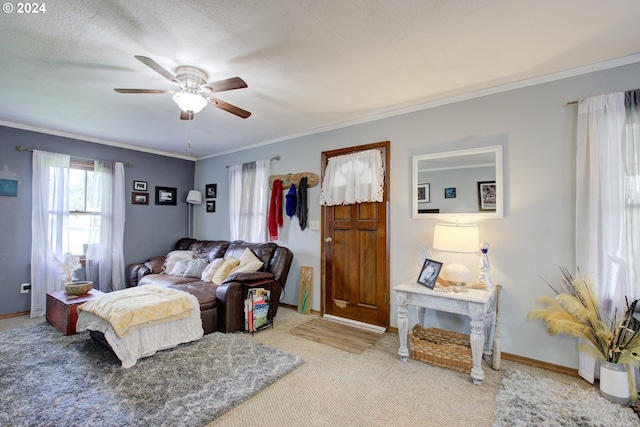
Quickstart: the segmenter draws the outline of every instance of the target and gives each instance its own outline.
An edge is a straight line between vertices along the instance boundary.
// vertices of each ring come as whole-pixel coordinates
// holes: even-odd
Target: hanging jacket
[[[297,202],[296,187],[292,182],[291,184],[289,190],[286,196],[285,205],[286,214],[291,218],[292,216],[296,214],[297,206]]]
[[[308,180],[307,177],[303,177],[300,181],[298,190],[297,201],[297,206],[296,213],[298,217],[301,230],[306,229],[307,225],[308,208],[307,203],[307,184]]]
[[[283,226],[282,207],[282,180],[274,180],[272,187],[272,190],[268,214],[268,222],[269,240],[274,241],[278,239],[278,226]]]

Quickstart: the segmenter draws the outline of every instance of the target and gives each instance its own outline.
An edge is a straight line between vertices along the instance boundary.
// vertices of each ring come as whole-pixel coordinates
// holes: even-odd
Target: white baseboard
[[[386,332],[386,329],[383,327],[353,320],[339,317],[332,315],[328,314],[324,314],[322,318],[326,320],[351,326],[366,330],[372,332],[382,334]]]

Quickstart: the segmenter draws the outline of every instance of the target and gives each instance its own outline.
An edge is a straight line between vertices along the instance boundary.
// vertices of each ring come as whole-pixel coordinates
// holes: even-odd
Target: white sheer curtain
[[[266,159],[229,167],[230,197],[229,205],[230,225],[230,240],[244,240],[250,242],[267,242],[267,225],[270,165],[270,160]]]
[[[68,252],[69,243],[67,230],[69,210],[68,195],[69,176],[68,171],[71,156],[34,150],[32,160],[32,230],[31,273],[31,317],[36,317],[44,315],[46,310],[46,296],[47,292],[63,289],[63,282],[60,272],[52,254],[62,255]]]
[[[576,181],[577,185],[576,204],[576,264],[583,274],[589,277],[606,313],[610,316],[616,307],[619,313],[626,310],[625,296],[631,301],[637,298],[637,259],[636,255],[639,223],[640,183],[639,153],[637,103],[633,119],[633,108],[625,108],[625,92],[619,92],[589,98],[579,102],[578,115]],[[587,380],[593,382],[596,362],[588,355],[581,353],[579,374]]]
[[[90,196],[93,200],[92,205],[100,207],[100,220],[93,223],[90,233],[91,239],[86,255],[87,270],[88,278],[94,282],[94,286],[104,292],[108,292],[126,288],[124,273],[125,269],[123,251],[125,216],[124,166],[121,162],[95,161],[94,163],[94,174],[95,180],[92,186],[94,190]]]
[[[373,149],[329,158],[326,167],[323,180],[320,198],[320,205],[330,206],[370,202],[383,202],[384,168],[380,150]]]
[[[576,265],[591,279],[601,303],[624,308],[624,297],[631,290],[628,278],[626,261],[627,253],[625,188],[626,184],[624,150],[624,140],[626,117],[623,92],[619,92],[590,98],[579,102],[577,143],[576,246]]]

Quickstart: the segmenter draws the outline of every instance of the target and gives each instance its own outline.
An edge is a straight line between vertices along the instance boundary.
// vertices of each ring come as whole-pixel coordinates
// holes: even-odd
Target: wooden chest
[[[81,304],[103,294],[100,290],[92,289],[85,295],[70,299],[71,295],[64,294],[64,291],[56,291],[47,293],[46,302],[46,320],[57,329],[65,335],[69,335],[76,334],[76,325],[78,316],[77,311],[77,307]]]

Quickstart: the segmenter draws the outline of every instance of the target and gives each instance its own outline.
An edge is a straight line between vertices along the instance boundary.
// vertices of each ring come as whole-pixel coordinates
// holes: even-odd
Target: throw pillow
[[[171,272],[176,263],[182,260],[196,259],[196,255],[194,252],[185,250],[175,250],[168,253],[165,259],[163,273],[168,274]]]
[[[183,276],[185,271],[186,271],[187,265],[188,260],[179,260],[174,264],[172,269],[166,271],[166,274],[175,276],[179,276],[181,277]]]
[[[205,260],[199,258],[194,260],[188,260],[184,261],[187,265],[183,277],[200,278],[204,270],[208,264]]]
[[[241,260],[230,257],[230,258],[225,259],[221,266],[216,269],[212,279],[213,283],[218,285],[224,282],[225,279],[229,274],[233,268],[239,265],[240,261]]]
[[[230,273],[230,274],[242,272],[255,272],[259,271],[262,267],[263,266],[263,262],[259,260],[255,260],[257,261],[252,261],[244,264],[243,266],[242,263],[233,269]]]
[[[224,258],[217,258],[207,265],[203,271],[201,276],[201,280],[207,282],[212,282],[213,276],[215,272],[220,266],[224,262]]]
[[[252,250],[247,247],[243,253],[240,258],[240,262],[239,267],[243,267],[247,265],[252,263],[255,265],[256,262],[260,263],[260,267],[258,267],[258,269],[262,268],[263,264],[263,262],[254,254]],[[250,270],[253,271],[258,271],[256,270]]]
[[[183,277],[191,277],[200,278],[207,264],[205,260],[199,259],[195,259],[191,260],[182,260],[177,262],[172,269],[168,274],[171,275]]]

